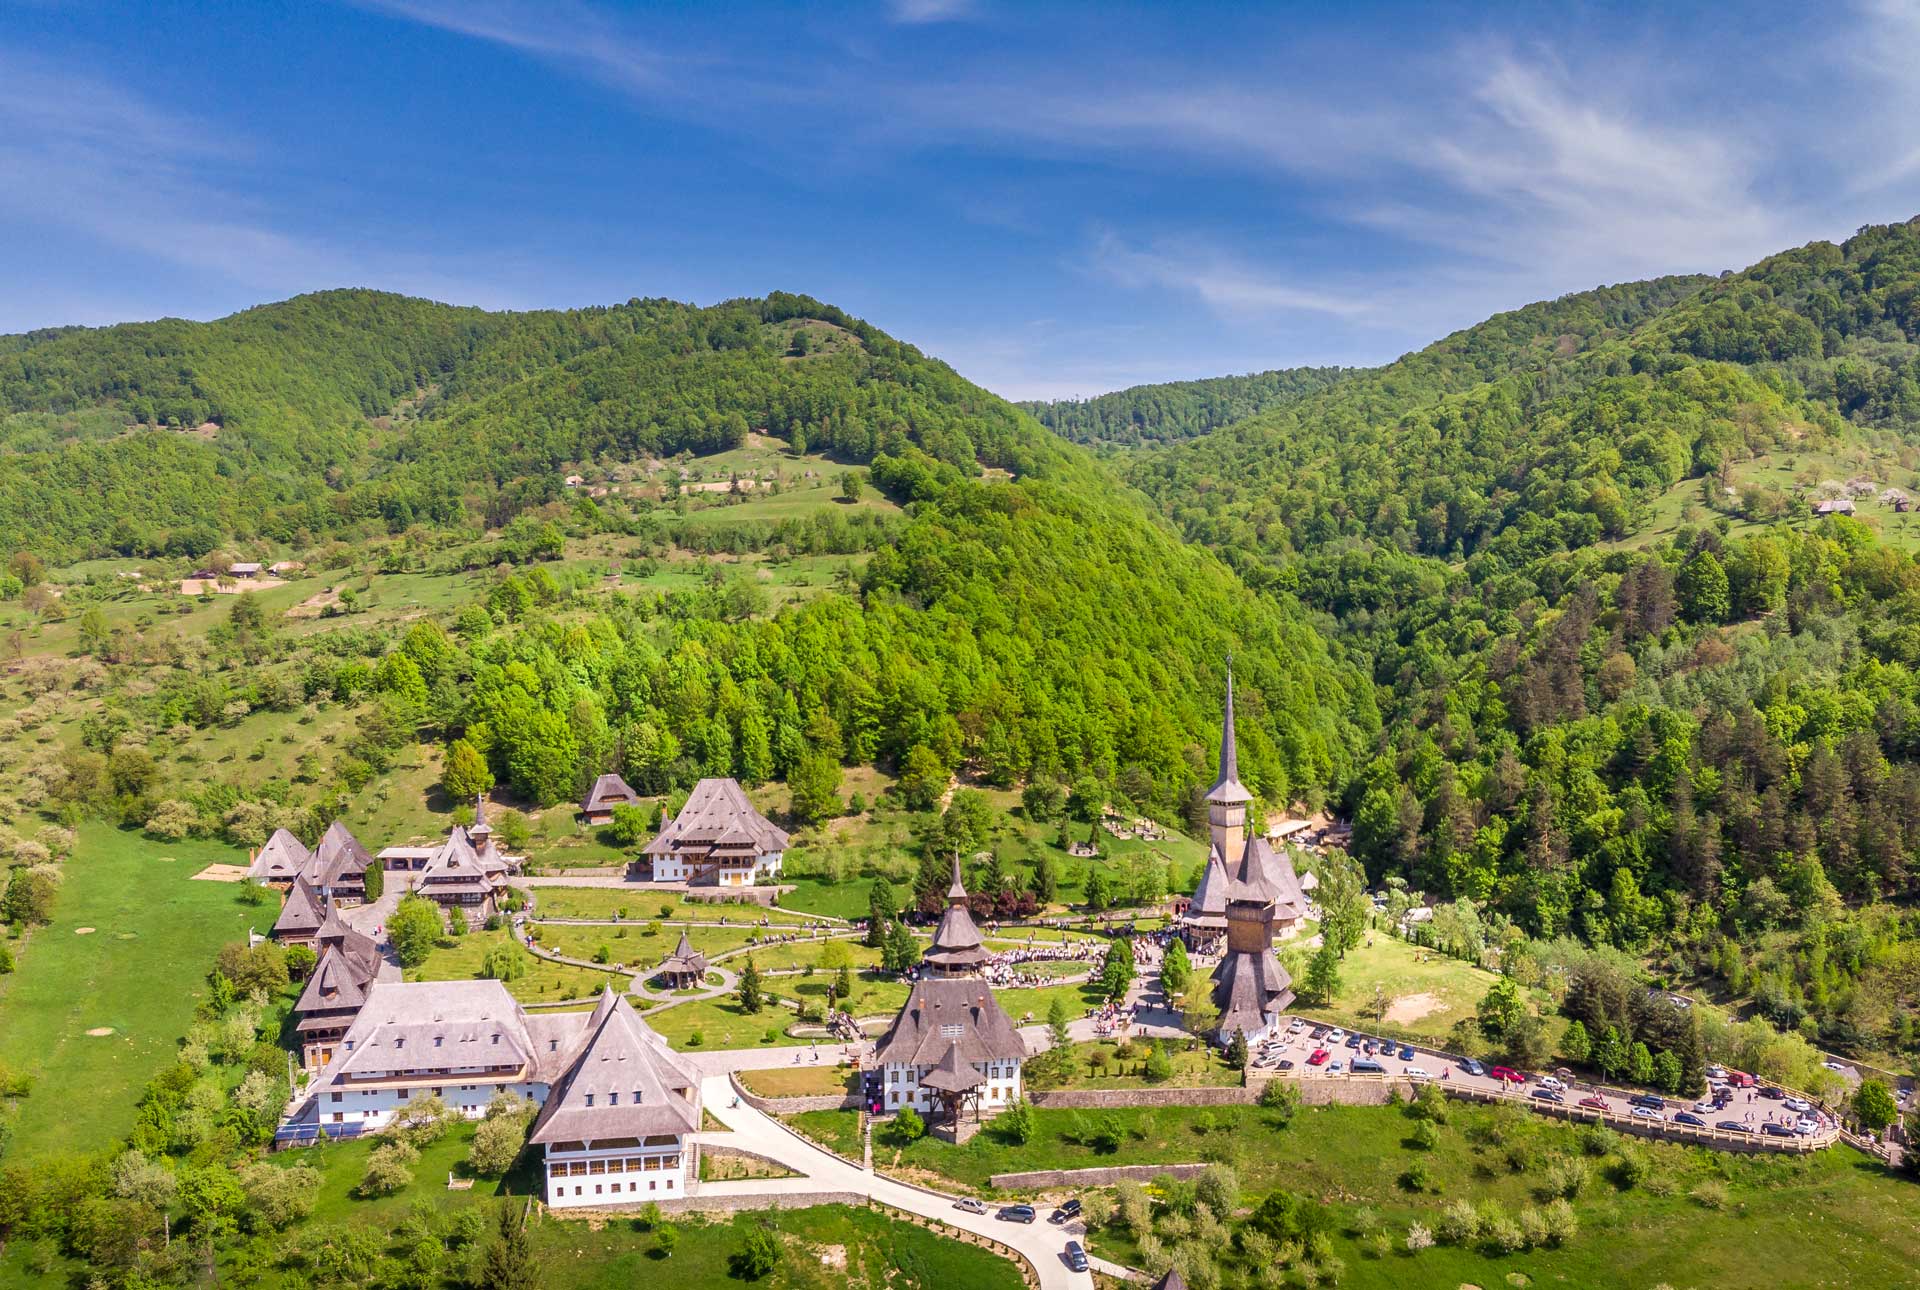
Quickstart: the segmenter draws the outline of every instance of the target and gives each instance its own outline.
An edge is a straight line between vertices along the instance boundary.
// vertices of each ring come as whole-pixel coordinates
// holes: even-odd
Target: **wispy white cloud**
[[[1238,262],[1218,248],[1192,242],[1172,242],[1143,247],[1131,245],[1111,230],[1102,230],[1093,240],[1089,266],[1094,273],[1120,286],[1132,288],[1164,288],[1190,294],[1222,313],[1240,315],[1283,313],[1324,314],[1347,319],[1362,318],[1373,310],[1365,295],[1307,288]]]
[[[923,24],[955,21],[973,17],[976,7],[972,0],[888,0],[888,8],[893,21],[904,24]]]
[[[37,225],[86,236],[107,247],[243,288],[249,294],[285,294],[334,286],[371,284],[469,302],[514,303],[506,294],[414,248],[391,243],[360,251],[296,229],[243,183],[223,183],[211,176],[228,171],[251,173],[265,161],[243,139],[138,95],[85,68],[49,64],[0,52],[0,214],[22,226]],[[41,325],[47,318],[10,320],[10,324]]]
[[[528,55],[575,68],[616,89],[639,92],[659,92],[675,82],[685,57],[670,57],[654,49],[605,12],[573,0],[544,0],[540,3],[507,0],[353,0],[359,7],[462,36],[503,46]]]

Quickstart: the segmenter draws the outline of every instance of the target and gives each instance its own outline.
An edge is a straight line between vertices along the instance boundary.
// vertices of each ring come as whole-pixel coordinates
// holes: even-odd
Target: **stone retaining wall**
[[[755,1092],[747,1092],[747,1088],[735,1085],[742,1089],[738,1099],[759,1111],[765,1111],[770,1115],[798,1115],[803,1111],[858,1111],[862,1105],[860,1094],[823,1092],[811,1098],[764,1098]]]
[[[861,1193],[842,1191],[817,1191],[813,1192],[771,1192],[748,1195],[723,1195],[705,1196],[695,1193],[675,1198],[606,1207],[546,1209],[548,1217],[569,1220],[613,1217],[630,1217],[650,1204],[657,1204],[663,1213],[726,1213],[775,1209],[796,1209],[835,1204],[866,1208],[870,1199]]]
[[[1117,1089],[1074,1089],[1034,1091],[1027,1096],[1035,1107],[1060,1109],[1114,1109],[1136,1107],[1255,1105],[1267,1080],[1261,1079],[1247,1087],[1140,1087]],[[1390,1090],[1398,1088],[1402,1099],[1411,1097],[1414,1084],[1405,1080],[1339,1076],[1326,1078],[1288,1077],[1288,1082],[1299,1091],[1303,1105],[1386,1105],[1390,1099]]]
[[[1097,1187],[1124,1181],[1148,1182],[1160,1178],[1187,1179],[1196,1177],[1208,1166],[1195,1164],[1121,1166],[1064,1170],[1043,1170],[990,1175],[990,1183],[993,1188],[1019,1190],[1074,1186]]]

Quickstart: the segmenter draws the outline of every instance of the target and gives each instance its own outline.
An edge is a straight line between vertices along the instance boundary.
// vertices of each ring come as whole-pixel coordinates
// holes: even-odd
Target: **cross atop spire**
[[[1208,802],[1242,804],[1251,800],[1252,795],[1240,782],[1237,763],[1237,738],[1235,726],[1231,653],[1227,658],[1226,694],[1220,747],[1219,776],[1207,795]]]

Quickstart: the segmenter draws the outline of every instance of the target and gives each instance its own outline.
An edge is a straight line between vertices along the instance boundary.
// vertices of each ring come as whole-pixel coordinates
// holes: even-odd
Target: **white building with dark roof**
[[[414,1100],[435,1096],[467,1118],[478,1118],[500,1092],[524,1097],[540,1108],[528,1139],[545,1154],[546,1202],[551,1207],[604,1207],[684,1196],[694,1168],[691,1137],[701,1125],[700,1083],[626,1001],[608,987],[592,1013],[528,1014],[497,980],[377,983],[281,1136],[351,1135],[380,1130]]]
[[[738,782],[729,778],[707,778],[696,785],[678,816],[665,820],[659,834],[642,850],[651,863],[654,881],[743,888],[779,876],[790,836],[766,819],[752,805]]]
[[[934,977],[916,982],[906,1004],[878,1043],[875,1054],[881,1068],[884,1109],[891,1113],[908,1106],[920,1113],[958,1114],[970,1105],[980,1112],[1002,1109],[1021,1096],[1021,1071],[1027,1054],[1024,1040],[983,979]]]
[[[673,1199],[685,1194],[694,1168],[692,1138],[701,1125],[700,1082],[620,994],[605,989],[563,1074],[547,1093],[528,1140],[543,1149],[546,1203],[553,1208],[598,1207]]]
[[[294,1029],[300,1040],[303,1066],[312,1070],[326,1065],[355,1020],[375,985],[383,980],[397,982],[400,975],[397,965],[388,962],[373,938],[348,926],[330,898],[325,905],[325,917],[312,942],[319,958],[293,1009]]]

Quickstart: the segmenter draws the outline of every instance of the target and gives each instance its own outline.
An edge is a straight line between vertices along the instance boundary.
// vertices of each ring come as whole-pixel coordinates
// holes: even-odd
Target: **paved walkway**
[[[714,1074],[702,1081],[702,1098],[707,1111],[727,1127],[728,1133],[701,1132],[698,1141],[735,1146],[774,1160],[803,1176],[779,1179],[753,1179],[700,1183],[697,1195],[704,1197],[737,1196],[743,1200],[785,1193],[842,1191],[865,1196],[894,1208],[992,1238],[1021,1251],[1038,1270],[1042,1290],[1092,1290],[1091,1274],[1071,1272],[1064,1259],[1064,1246],[1072,1233],[1040,1220],[1030,1225],[997,1220],[991,1210],[982,1216],[954,1208],[959,1197],[907,1185],[861,1167],[808,1142],[742,1100],[737,1106],[731,1080],[724,1074]]]

